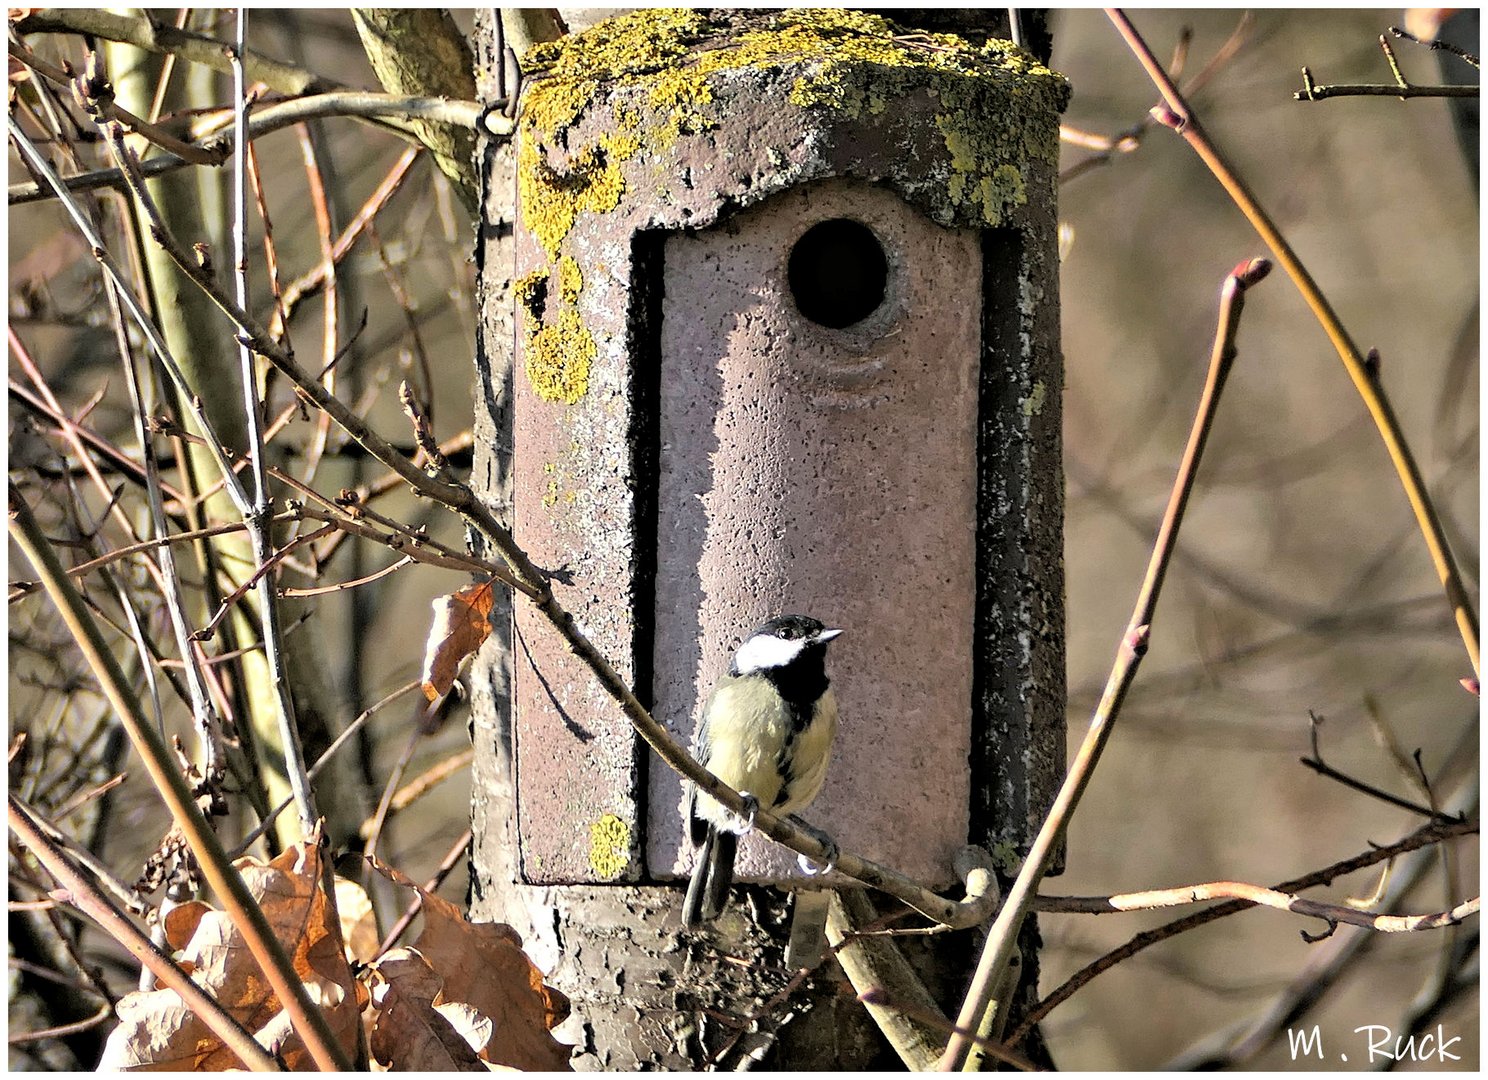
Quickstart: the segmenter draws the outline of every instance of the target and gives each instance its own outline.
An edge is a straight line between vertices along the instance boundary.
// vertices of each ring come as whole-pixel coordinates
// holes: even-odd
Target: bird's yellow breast
[[[704,709],[709,729],[707,769],[736,790],[754,795],[764,809],[783,815],[805,808],[816,796],[823,784],[838,719],[836,702],[830,688],[817,700],[811,721],[801,731],[793,731],[791,709],[765,679],[751,677],[725,677]],[[737,821],[715,801],[699,793],[696,805],[697,815],[724,828],[737,828]],[[788,776],[781,773],[782,764],[789,765]]]

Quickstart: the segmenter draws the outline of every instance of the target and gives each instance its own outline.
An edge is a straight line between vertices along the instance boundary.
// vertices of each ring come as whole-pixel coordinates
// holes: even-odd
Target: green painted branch
[[[232,919],[313,1058],[322,1069],[350,1068],[319,1009],[312,1003],[289,958],[205,819],[162,737],[147,720],[137,698],[82,597],[46,539],[19,490],[12,484],[9,490],[11,536],[35,570],[131,740],[154,786],[160,793],[202,869],[203,875]]]

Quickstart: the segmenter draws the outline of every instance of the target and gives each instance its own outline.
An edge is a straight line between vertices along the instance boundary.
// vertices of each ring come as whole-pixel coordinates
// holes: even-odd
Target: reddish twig
[[[316,146],[308,123],[296,126],[296,133],[301,151],[321,255],[317,270],[324,278],[322,333],[323,381],[328,392],[334,394],[336,390],[335,362],[338,355],[339,323],[339,294],[336,275],[336,261],[332,236],[332,217]],[[332,422],[329,415],[321,411],[316,418],[314,435],[309,448],[303,478],[306,484],[312,483],[328,444]],[[281,305],[275,316],[283,315],[286,334],[288,329],[287,309]]]
[[[413,146],[406,149],[388,173],[332,245],[331,263],[339,263],[348,254],[364,231],[402,186],[413,164],[418,157],[422,147]],[[329,269],[323,259],[315,268],[289,284],[284,293],[284,315],[270,324],[269,333],[277,340],[281,339],[290,318],[300,302],[324,290],[329,278]]]
[[[1164,98],[1156,117],[1183,137],[1201,158],[1250,222],[1297,287],[1334,346],[1379,431],[1417,521],[1466,648],[1475,678],[1481,676],[1478,620],[1452,554],[1438,514],[1428,494],[1423,477],[1383,389],[1377,365],[1367,363],[1325,296],[1246,184],[1212,142],[1182,94],[1175,87],[1125,14],[1117,8],[1106,12]]]
[[[1091,169],[1107,164],[1116,153],[1131,153],[1140,147],[1143,136],[1157,122],[1149,114],[1126,130],[1113,137],[1095,135],[1060,125],[1061,140],[1076,146],[1096,150],[1096,153],[1060,173],[1060,184],[1067,183]],[[1247,40],[1254,20],[1253,12],[1245,11],[1230,35],[1200,72],[1184,85],[1183,92],[1190,96],[1198,93],[1230,62]],[[1169,68],[1170,77],[1176,83],[1180,78],[1185,65],[1191,36],[1191,28],[1184,27],[1174,51],[1174,56]]]
[[[467,852],[473,833],[468,828],[449,850],[434,875],[422,887],[423,891],[416,893],[413,899],[378,947],[378,956],[384,954],[396,944],[421,909],[424,891],[431,893],[439,888]]]
[[[940,1071],[959,1070],[974,1045],[965,1032],[981,1032],[1011,956],[1020,928],[1035,899],[1035,891],[1052,860],[1071,817],[1100,758],[1147,647],[1156,605],[1223,389],[1236,354],[1235,340],[1246,290],[1264,278],[1271,264],[1258,258],[1235,268],[1222,285],[1220,312],[1206,383],[1141,588],[1101,699],[1080,748],[986,940],[971,987],[955,1023],[959,1030],[953,1034],[939,1063]]]

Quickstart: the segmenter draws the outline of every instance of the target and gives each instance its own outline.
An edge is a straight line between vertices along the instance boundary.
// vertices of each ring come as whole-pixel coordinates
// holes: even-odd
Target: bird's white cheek
[[[787,665],[799,654],[806,644],[804,640],[789,641],[769,634],[760,634],[750,638],[738,650],[735,660],[736,669],[740,674],[744,674]]]

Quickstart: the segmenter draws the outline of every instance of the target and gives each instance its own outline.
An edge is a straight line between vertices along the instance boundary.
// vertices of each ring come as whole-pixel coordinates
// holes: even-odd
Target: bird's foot
[[[758,798],[747,791],[739,791],[740,796],[745,805],[745,811],[743,815],[743,835],[746,835],[754,830],[760,805]]]
[[[825,860],[820,864],[804,855],[798,855],[798,865],[803,873],[813,876],[821,876],[832,873],[835,868],[841,851],[838,845],[827,833],[808,824],[793,814],[792,820],[797,826],[817,840],[825,850]]]

